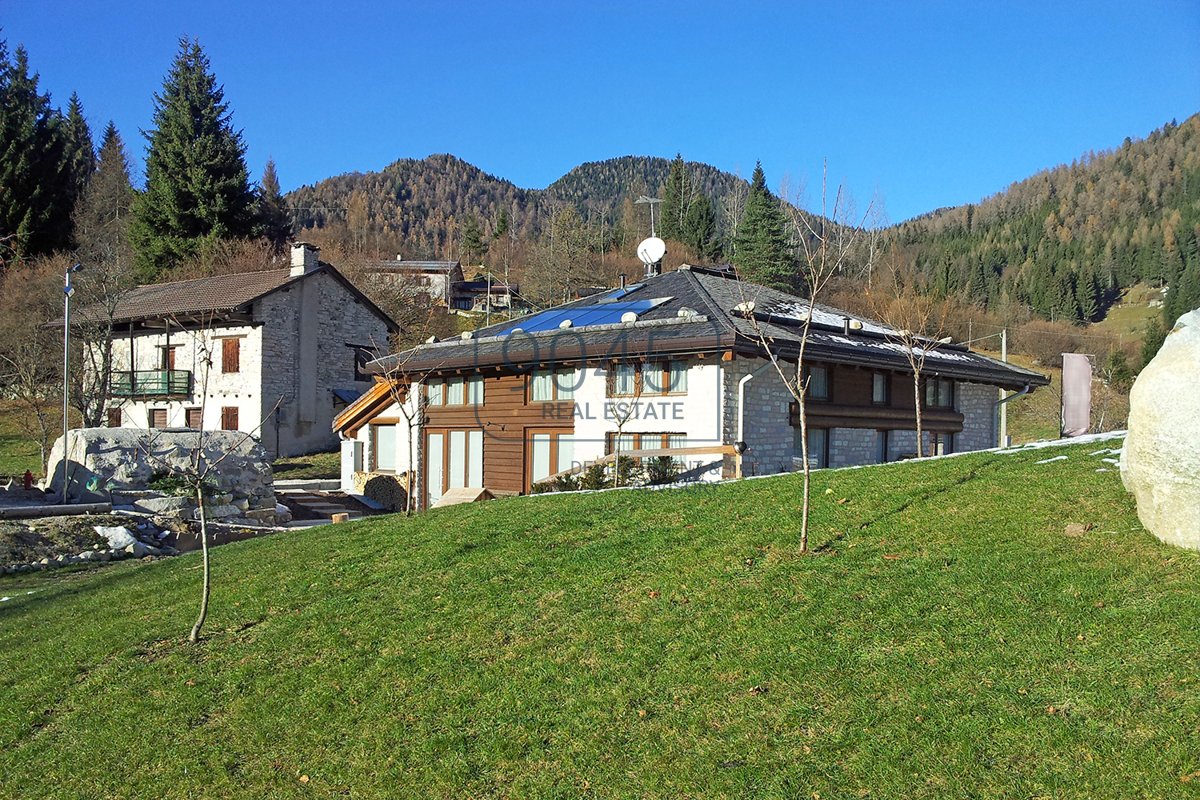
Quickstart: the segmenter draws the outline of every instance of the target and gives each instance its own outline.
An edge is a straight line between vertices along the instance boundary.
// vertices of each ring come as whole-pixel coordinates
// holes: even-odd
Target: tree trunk
[[[920,389],[920,375],[919,371],[914,369],[914,388],[915,408],[916,430],[916,440],[917,458],[924,458],[923,439],[922,400]]]
[[[203,571],[203,583],[202,596],[199,615],[191,630],[188,641],[195,644],[199,639],[201,629],[206,619],[210,595],[210,563],[207,532],[207,524],[202,491],[202,486],[198,481],[195,491],[199,509],[199,515]]]

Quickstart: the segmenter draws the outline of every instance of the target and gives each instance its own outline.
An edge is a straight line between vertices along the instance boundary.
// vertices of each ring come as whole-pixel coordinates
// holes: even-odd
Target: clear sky
[[[200,38],[246,140],[251,177],[258,178],[268,157],[274,157],[285,190],[345,172],[377,170],[399,158],[449,152],[524,188],[542,188],[579,163],[630,154],[686,157],[747,176],[760,158],[772,186],[805,187],[808,206],[818,203],[822,160],[827,158],[831,176],[849,187],[861,207],[878,192],[891,221],[984,197],[1034,173],[1200,112],[1200,1],[1040,2],[661,2],[550,1],[466,2],[233,2],[0,0],[0,26],[11,50],[22,43],[57,105],[78,91],[96,136],[110,118],[122,130],[139,174],[153,101],[183,35]]]

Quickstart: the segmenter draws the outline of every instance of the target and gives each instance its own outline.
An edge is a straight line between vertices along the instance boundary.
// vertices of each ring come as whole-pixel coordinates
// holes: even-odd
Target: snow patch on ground
[[[1060,461],[1068,460],[1068,456],[1064,455],[1061,455],[1049,458],[1035,462],[1035,464],[1045,464],[1053,462]]]

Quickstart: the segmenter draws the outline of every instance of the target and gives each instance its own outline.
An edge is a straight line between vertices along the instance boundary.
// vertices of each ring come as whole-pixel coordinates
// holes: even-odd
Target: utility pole
[[[1003,402],[1007,396],[1006,390],[1002,388],[999,390],[1001,411],[1000,426],[1000,439],[999,444],[1002,448],[1008,446],[1007,421],[1007,412],[1008,404]],[[1007,329],[1003,328],[1001,334],[1001,360],[1007,364]]]

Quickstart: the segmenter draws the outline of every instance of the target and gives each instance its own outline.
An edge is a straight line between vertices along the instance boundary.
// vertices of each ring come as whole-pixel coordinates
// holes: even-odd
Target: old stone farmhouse
[[[108,425],[112,427],[155,428],[180,427],[249,431],[257,436],[272,456],[298,455],[337,447],[331,424],[336,414],[373,384],[364,368],[369,359],[385,351],[396,324],[332,266],[318,259],[318,248],[299,242],[292,249],[290,267],[137,287],[120,298],[113,316],[113,364],[107,404]]]
[[[924,342],[927,354],[920,397],[914,397],[911,368],[894,330],[883,325],[736,278],[725,271],[685,268],[532,315],[391,355],[375,363],[381,382],[340,415],[334,425],[342,440],[343,485],[348,492],[363,484],[364,475],[416,472],[420,505],[433,505],[450,489],[479,487],[495,495],[529,492],[538,481],[617,451],[675,450],[685,477],[710,481],[733,475],[739,465],[729,452],[739,443],[741,472],[749,476],[795,469],[800,451],[797,405],[766,354],[768,345],[794,372],[803,321],[811,312],[812,324],[805,360],[810,389],[807,404],[809,454],[815,467],[869,464],[915,456],[915,403],[923,404],[924,454],[973,450],[997,446],[1000,390],[1023,391],[1049,383],[1045,376],[976,353],[961,345]]]

